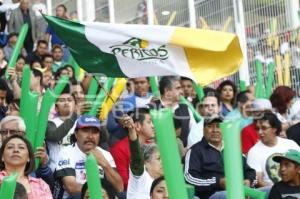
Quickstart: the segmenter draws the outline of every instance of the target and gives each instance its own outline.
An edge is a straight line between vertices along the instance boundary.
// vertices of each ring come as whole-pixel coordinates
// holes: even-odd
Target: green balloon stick
[[[194,118],[196,121],[196,122],[200,122],[202,118],[200,114],[198,113],[190,102],[182,96],[180,96],[180,102],[187,105],[190,110],[192,111]]]
[[[271,96],[272,92],[274,77],[274,74],[275,66],[274,62],[270,62],[268,65],[268,73],[267,78],[266,93],[266,98],[269,98]]]
[[[30,91],[30,87],[31,71],[28,65],[25,65],[23,69],[22,80],[21,89],[20,110],[20,115],[23,119],[26,125],[26,137],[34,147],[37,119],[37,109],[38,97],[39,97],[38,93],[33,93]]]
[[[16,186],[16,183],[17,173],[14,173],[14,174],[4,177],[3,181],[1,185],[0,194],[0,198],[3,199],[13,199],[14,197],[15,190]]]
[[[204,96],[204,92],[202,87],[201,86],[197,84],[193,81],[193,87],[195,90],[197,94],[197,96],[200,102],[201,102]]]
[[[225,168],[226,188],[226,194],[228,199],[244,199],[243,174],[242,167],[243,169],[242,162],[242,158],[240,138],[240,121],[239,120],[235,121],[228,121],[224,122],[220,125],[224,142],[224,164]]]
[[[75,76],[78,81],[80,78],[80,68],[79,66],[71,54],[70,55],[70,59],[69,57],[68,64],[69,64],[73,67]]]
[[[264,96],[263,91],[264,93],[263,88],[263,84],[262,67],[262,62],[259,60],[255,60],[256,77],[255,95],[256,98],[263,98]]]
[[[27,65],[25,65],[23,69],[22,77],[21,90],[20,107],[20,115],[24,120],[26,125],[28,125],[28,123],[26,121],[27,118],[25,117],[27,112],[29,111],[28,109],[28,105],[30,102],[29,96],[30,88],[31,71],[29,66]]]
[[[95,116],[97,115],[97,111],[100,106],[101,106],[104,101],[108,91],[109,92],[115,80],[115,78],[111,78],[111,77],[107,79],[96,98],[90,110],[87,114],[88,115]]]
[[[35,143],[35,142],[37,126],[38,117],[37,116],[37,109],[38,105],[39,95],[37,92],[29,92],[29,96],[30,102],[28,105],[28,110],[25,115],[26,121],[26,138],[29,140],[32,145],[33,147]]]
[[[183,171],[180,160],[179,151],[176,140],[176,135],[173,120],[173,115],[171,109],[167,108],[166,109],[156,110],[151,110],[150,113],[153,122],[156,135],[157,141],[160,151],[160,156],[161,156],[164,173],[166,180],[169,194],[170,198],[175,199],[188,199],[188,195],[183,175]]]
[[[86,161],[86,168],[87,180],[88,188],[90,196],[90,199],[102,199],[102,190],[100,181],[98,173],[99,173],[97,162],[93,154],[89,154]]]
[[[25,38],[27,34],[28,30],[29,27],[27,23],[26,23],[22,25],[18,38],[18,39],[14,48],[10,59],[8,64],[7,68],[11,68],[15,67],[17,59],[19,55],[24,42]],[[6,69],[5,78],[8,79],[9,79],[9,75]]]
[[[68,76],[64,76],[60,78],[60,79],[52,92],[49,88],[46,92],[43,97],[43,99],[41,105],[41,109],[38,118],[37,132],[35,140],[34,151],[38,147],[44,146],[43,145],[43,144],[45,137],[46,130],[48,122],[48,116],[51,108],[60,94],[63,90],[68,82]],[[36,158],[36,167],[38,167],[40,162],[40,158]]]
[[[239,83],[240,91],[243,92],[241,91],[246,91],[247,89],[246,82],[244,80],[240,80]]]
[[[252,197],[250,198],[261,199],[266,199],[266,194],[267,193],[263,192],[253,189],[249,188],[251,187],[244,186],[245,195],[248,196]]]
[[[195,195],[195,187],[191,185],[187,184],[186,185],[187,192],[188,194],[188,198],[190,199],[194,199]]]
[[[156,77],[152,77],[154,76],[150,77],[149,76],[150,84],[153,96],[157,97],[158,99],[160,96],[160,94],[156,79]]]
[[[98,88],[98,83],[96,79],[92,77],[91,80],[88,91],[86,96],[86,100],[92,102],[95,98]]]

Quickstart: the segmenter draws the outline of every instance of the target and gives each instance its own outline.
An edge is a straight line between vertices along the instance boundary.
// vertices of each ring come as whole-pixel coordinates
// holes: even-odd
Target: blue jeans
[[[208,199],[226,199],[226,191],[220,191],[215,193]],[[258,190],[266,193],[266,197],[267,199],[272,186],[265,186],[267,187],[263,187],[256,189]]]
[[[219,191],[217,192],[215,192],[212,196],[211,195],[209,199],[226,199],[226,191]]]

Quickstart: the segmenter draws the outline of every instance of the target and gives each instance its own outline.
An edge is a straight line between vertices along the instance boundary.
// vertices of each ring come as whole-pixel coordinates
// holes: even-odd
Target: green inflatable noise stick
[[[200,122],[202,118],[200,115],[195,109],[189,101],[182,96],[180,96],[180,102],[187,105],[190,110],[192,111],[194,118],[196,121],[196,122]]]
[[[76,79],[79,80],[80,78],[80,68],[76,61],[75,60],[71,54],[70,57],[68,61],[68,65],[69,64],[73,67]]]
[[[270,97],[272,93],[272,87],[273,89],[272,85],[274,80],[274,74],[275,64],[272,62],[271,61],[268,65],[268,74],[267,78],[266,93],[266,98],[270,98]]]
[[[157,140],[160,152],[160,156],[162,160],[162,164],[170,198],[175,199],[188,199],[188,195],[184,180],[180,158],[179,151],[176,140],[176,136],[173,119],[173,115],[171,109],[167,108],[166,109],[156,110],[151,110],[150,113],[153,122]]]
[[[151,88],[153,96],[157,97],[158,99],[160,96],[160,94],[156,80],[156,78],[154,77],[149,77],[150,83]]]
[[[16,64],[17,59],[19,55],[24,42],[25,38],[27,34],[29,26],[26,22],[25,24],[23,24],[19,33],[19,35],[16,44],[14,48],[10,59],[8,64],[7,68],[14,68]],[[9,75],[6,69],[5,78],[8,79],[9,79]]]
[[[241,93],[242,91],[246,91],[247,89],[246,82],[244,80],[240,80],[239,82],[240,84],[239,85]]]
[[[0,194],[0,198],[3,199],[13,199],[14,197],[14,196],[16,185],[17,172],[13,174],[5,177],[4,178],[1,185]]]
[[[90,83],[88,91],[86,96],[86,100],[92,102],[95,98],[98,88],[98,84],[96,79],[92,77]]]
[[[95,116],[97,115],[97,111],[100,106],[101,106],[104,101],[107,94],[107,92],[109,92],[115,80],[115,78],[108,78],[101,89],[94,102],[90,110],[90,111],[86,114],[91,116]]]
[[[201,102],[204,96],[204,92],[202,87],[201,86],[197,84],[193,81],[193,87],[195,90],[197,94],[197,96],[200,102]]]
[[[30,87],[31,71],[28,65],[25,65],[23,69],[21,89],[20,108],[20,115],[23,119],[26,125],[26,137],[30,142],[34,147],[35,141],[36,132],[37,118],[37,107],[39,94],[35,92],[30,92]]]
[[[30,102],[28,105],[28,110],[25,114],[26,121],[26,137],[30,142],[34,147],[35,142],[37,126],[38,118],[37,111],[39,96],[40,95],[36,92],[29,92],[29,96]]]
[[[37,133],[35,141],[34,149],[35,151],[37,147],[39,147],[43,146],[43,144],[45,137],[46,130],[48,122],[48,117],[50,110],[52,106],[55,102],[57,98],[58,98],[68,82],[69,77],[68,76],[64,76],[62,77],[61,77],[53,91],[52,92],[49,88],[46,92],[43,97],[41,108],[38,118]],[[36,169],[39,165],[41,159],[37,158],[35,164],[36,162]]]
[[[224,164],[225,168],[226,188],[226,195],[228,199],[243,199],[245,198],[243,182],[242,159],[241,147],[240,138],[240,121],[238,120],[236,121],[227,121],[220,124],[221,129],[224,143]]]
[[[20,116],[24,119],[26,126],[28,125],[26,121],[27,118],[25,117],[27,112],[31,110],[28,109],[28,105],[30,104],[29,91],[30,93],[30,87],[31,71],[29,66],[27,65],[25,65],[23,69],[22,77],[21,90],[20,107]]]
[[[99,173],[97,162],[93,154],[89,154],[86,161],[86,168],[87,180],[88,188],[90,196],[90,199],[102,199],[102,190],[100,181],[98,173]]]
[[[244,188],[246,196],[250,196],[251,198],[260,199],[266,199],[266,194],[267,193],[263,192],[253,189],[249,188],[251,187],[244,186]]]
[[[262,98],[264,97],[263,90],[263,82],[262,69],[262,65],[261,61],[257,60],[255,60],[255,64],[256,74],[257,79],[255,88],[255,97],[258,98]]]

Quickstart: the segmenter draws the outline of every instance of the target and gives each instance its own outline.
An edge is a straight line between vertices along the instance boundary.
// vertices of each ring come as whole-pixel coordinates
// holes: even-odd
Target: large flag
[[[180,27],[124,24],[114,24],[94,22],[79,23],[51,16],[43,15],[48,23],[69,48],[71,53],[78,64],[85,70],[90,73],[101,73],[111,77],[130,77],[153,76],[178,75],[188,77],[194,80],[198,83],[203,86],[223,77],[236,73],[242,61],[242,54],[238,38],[235,34],[215,31]]]

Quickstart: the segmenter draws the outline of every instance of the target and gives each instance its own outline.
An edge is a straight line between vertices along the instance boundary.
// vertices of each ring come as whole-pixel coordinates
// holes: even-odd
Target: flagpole
[[[78,20],[81,21],[83,20],[83,4],[82,0],[77,0],[77,12]]]
[[[108,0],[109,12],[109,22],[111,23],[115,23],[115,13],[114,4],[114,0]]]
[[[189,13],[190,27],[193,28],[197,28],[196,19],[195,7],[195,3],[194,0],[188,0]]]
[[[147,3],[147,13],[148,21],[148,25],[153,25],[154,23],[154,13],[153,0],[147,0],[146,5]]]
[[[240,41],[241,48],[243,56],[243,61],[240,67],[239,72],[239,78],[241,83],[239,84],[243,85],[247,85],[246,86],[250,85],[249,67],[248,63],[247,50],[247,46],[245,30],[245,24],[243,7],[243,3],[244,2],[240,1],[233,0],[234,19],[236,32]]]
[[[52,0],[48,0],[46,1],[47,9],[47,13],[48,15],[52,15]]]

